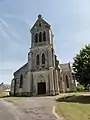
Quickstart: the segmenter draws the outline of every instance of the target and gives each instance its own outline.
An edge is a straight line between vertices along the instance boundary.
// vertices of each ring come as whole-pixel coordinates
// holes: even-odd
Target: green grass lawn
[[[1,98],[6,95],[5,92],[5,90],[0,90],[0,98]]]
[[[4,90],[0,90],[0,98],[3,98],[7,100],[20,100],[24,98],[25,97],[16,97],[8,96],[5,92]]]
[[[25,97],[10,97],[12,96],[8,97],[8,96],[3,99],[10,100],[12,101],[13,100],[20,100],[24,98]]]
[[[70,97],[69,98],[67,93],[66,97],[65,99],[65,94],[63,98],[63,96],[59,96],[61,97],[57,99],[56,108],[56,112],[61,115],[67,120],[90,120],[90,95],[84,96],[83,97],[82,93],[74,93],[76,94],[71,93],[71,95],[69,93],[69,96],[70,96],[72,97]],[[85,94],[84,92],[83,94]]]

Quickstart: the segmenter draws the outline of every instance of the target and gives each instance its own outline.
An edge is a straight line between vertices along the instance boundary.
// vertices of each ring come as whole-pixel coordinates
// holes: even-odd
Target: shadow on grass
[[[84,95],[86,96],[82,95],[77,96],[73,95],[74,96],[68,96],[56,99],[57,102],[72,102],[73,104],[73,102],[85,104],[90,104],[90,95]]]

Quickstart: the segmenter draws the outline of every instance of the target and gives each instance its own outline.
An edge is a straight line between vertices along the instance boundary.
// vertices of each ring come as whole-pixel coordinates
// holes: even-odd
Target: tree
[[[86,85],[90,84],[90,44],[86,45],[85,46],[85,47],[80,50],[79,54],[75,54],[77,55],[73,58],[74,62],[73,65],[73,69],[75,76],[75,77],[79,83],[85,86],[88,86]]]

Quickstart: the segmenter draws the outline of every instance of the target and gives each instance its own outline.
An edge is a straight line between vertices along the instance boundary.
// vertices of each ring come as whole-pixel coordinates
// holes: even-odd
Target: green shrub
[[[83,85],[79,84],[77,84],[77,91],[81,92],[85,90],[83,89],[85,89]]]

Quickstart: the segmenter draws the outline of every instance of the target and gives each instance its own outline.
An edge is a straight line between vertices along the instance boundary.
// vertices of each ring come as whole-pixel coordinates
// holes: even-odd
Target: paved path
[[[12,104],[0,99],[0,120],[22,120],[20,119],[25,120],[20,117],[21,116],[23,116],[19,114],[18,110],[16,110],[15,106],[12,105]]]
[[[22,100],[17,100],[12,103],[13,102],[8,102],[4,100],[0,100],[0,120],[57,120],[55,116],[54,116],[52,112],[54,103],[55,103],[54,100],[54,98],[52,97],[29,97],[31,98],[20,99]]]
[[[53,110],[54,101],[53,97],[29,97],[31,98],[26,98],[21,101],[17,101],[17,103],[15,100],[15,105],[19,107],[19,110],[23,112],[25,115],[26,113],[26,119],[24,120],[57,120],[55,116],[54,117],[53,113],[52,109]],[[31,119],[28,119],[29,118]]]

